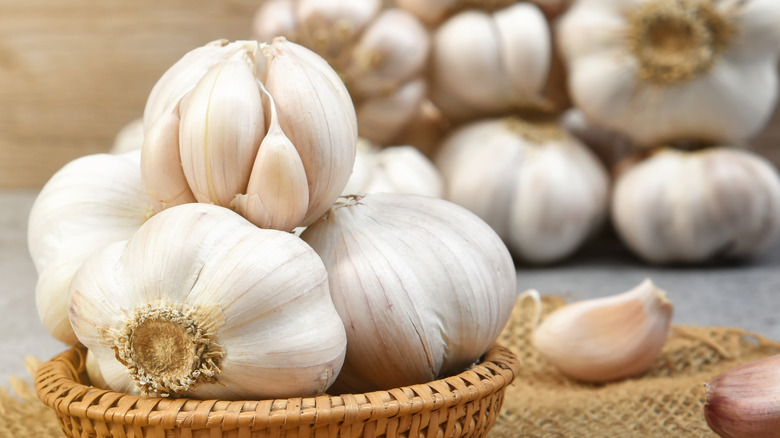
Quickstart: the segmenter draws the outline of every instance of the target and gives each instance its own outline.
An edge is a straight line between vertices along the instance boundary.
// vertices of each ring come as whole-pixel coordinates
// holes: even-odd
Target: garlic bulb
[[[575,379],[592,382],[605,382],[639,375],[646,371],[660,354],[666,340],[670,326],[673,306],[664,292],[656,288],[650,280],[645,280],[633,289],[621,294],[577,302],[558,309],[546,317],[533,333],[533,344],[545,358],[563,373]]]
[[[575,104],[597,126],[623,132],[639,145],[650,146],[678,139],[716,143],[727,143],[744,140],[758,133],[766,123],[777,101],[778,79],[776,68],[780,51],[780,2],[769,0],[723,1],[679,0],[652,0],[622,1],[582,0],[575,3],[558,21],[556,37],[568,65],[570,94]]]
[[[324,392],[338,374],[346,348],[345,330],[330,298],[325,267],[315,252],[297,237],[285,232],[258,228],[227,208],[206,204],[183,204],[156,214],[128,240],[115,242],[89,258],[78,271],[70,289],[69,317],[78,339],[94,354],[103,378],[112,390],[133,394],[223,399],[258,399],[312,395]]]
[[[426,96],[427,88],[423,77],[429,54],[430,38],[424,26],[413,14],[398,8],[387,7],[379,0],[271,0],[257,10],[253,25],[253,36],[260,41],[269,40],[275,36],[282,35],[316,52],[328,61],[344,80],[356,107],[360,136],[383,145],[391,144],[412,120]]]
[[[142,156],[142,175],[145,188],[158,201],[157,210],[194,201],[231,207],[258,226],[289,231],[298,226],[310,223],[326,211],[341,192],[353,167],[357,134],[355,110],[341,80],[322,58],[303,47],[277,37],[271,44],[259,44],[255,41],[213,42],[188,53],[162,76],[151,92],[144,112],[145,138]]]
[[[431,69],[431,99],[447,117],[457,120],[506,113],[516,109],[543,108],[546,104],[543,92],[550,71],[552,52],[550,31],[545,17],[535,5],[523,1],[493,13],[469,10],[457,14],[438,27],[433,38]]]
[[[767,160],[744,150],[729,148],[712,148],[691,152],[665,148],[624,171],[615,182],[612,206],[612,219],[621,238],[636,254],[646,261],[654,263],[694,263],[719,258],[735,258],[752,256],[759,253],[780,235],[780,175]]]
[[[121,128],[115,137],[110,152],[114,154],[119,154],[142,149],[144,141],[143,131],[144,131],[142,118],[138,118],[129,122]]]
[[[571,254],[595,231],[603,224],[607,211],[609,180],[606,170],[593,153],[577,140],[555,125],[521,120],[517,118],[483,120],[464,125],[451,133],[444,141],[435,161],[445,181],[445,198],[466,207],[489,223],[516,256],[532,263],[548,263],[560,260]]]
[[[342,195],[362,194],[379,192],[402,193],[414,194],[433,197],[443,197],[443,180],[436,166],[415,147],[409,145],[380,148],[364,139],[358,142],[355,164],[352,175],[344,190]]]
[[[38,275],[35,293],[38,314],[44,326],[53,337],[69,345],[74,345],[77,340],[68,320],[67,309],[68,288],[75,273],[86,258],[109,243],[129,238],[152,214],[152,201],[143,190],[140,173],[140,150],[117,155],[105,154],[88,155],[71,161],[53,175],[36,197],[28,218],[28,249]]]
[[[723,438],[766,438],[777,437],[780,430],[780,385],[778,373],[780,366],[780,355],[773,356],[739,365],[722,373],[705,385],[707,391],[704,412],[707,423],[711,429]]]
[[[516,276],[511,257],[502,242],[486,224],[465,209],[444,200],[407,194],[376,193],[340,199],[326,215],[306,229],[301,236],[322,258],[328,271],[328,279],[333,299],[347,330],[348,345],[345,364],[333,388],[334,392],[362,392],[426,382],[461,371],[474,363],[494,343],[510,316],[516,294]]]

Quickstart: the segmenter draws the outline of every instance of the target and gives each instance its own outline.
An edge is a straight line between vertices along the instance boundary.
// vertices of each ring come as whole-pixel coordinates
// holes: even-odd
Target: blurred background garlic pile
[[[691,263],[755,255],[780,236],[780,176],[770,162],[745,150],[749,142],[766,124],[777,103],[778,83],[777,63],[780,52],[780,3],[766,0],[729,1],[647,0],[628,3],[579,0],[561,17],[556,26],[557,39],[569,70],[568,83],[572,100],[592,130],[604,130],[619,134],[612,137],[629,156],[617,170],[612,206],[612,220],[623,241],[642,259],[654,263]]]

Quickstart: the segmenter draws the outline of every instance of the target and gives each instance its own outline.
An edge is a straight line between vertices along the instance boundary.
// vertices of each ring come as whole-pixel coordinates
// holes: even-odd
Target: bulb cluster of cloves
[[[427,82],[423,76],[430,52],[430,37],[428,31],[416,16],[404,9],[384,7],[382,0],[346,0],[328,1],[306,0],[268,0],[259,7],[253,21],[253,37],[259,41],[268,41],[278,36],[283,36],[313,50],[330,63],[344,81],[354,102],[361,137],[386,146],[401,137],[412,122],[422,112],[427,93]]]
[[[346,184],[353,167],[357,137],[354,108],[342,81],[323,59],[310,50],[279,37],[269,43],[216,41],[189,52],[163,75],[151,91],[144,113],[144,142],[142,156],[142,177],[146,191],[156,199],[158,210],[189,202],[204,202],[232,208],[260,227],[289,230],[312,222],[327,210]]]

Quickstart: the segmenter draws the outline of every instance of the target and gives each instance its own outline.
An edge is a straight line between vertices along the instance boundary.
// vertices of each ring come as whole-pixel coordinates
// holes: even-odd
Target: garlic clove
[[[381,144],[388,144],[408,125],[417,114],[426,96],[427,87],[425,79],[416,79],[402,85],[391,94],[365,99],[359,103],[356,109],[358,123],[360,127],[360,135],[368,140]]]
[[[381,96],[393,91],[403,83],[413,78],[421,73],[427,61],[430,47],[430,39],[427,31],[412,14],[401,9],[394,8],[383,11],[369,25],[351,51],[351,61],[344,71],[350,85],[350,91],[353,96]]]
[[[590,382],[606,382],[639,375],[645,372],[659,355],[666,341],[670,326],[673,306],[663,291],[659,289],[648,279],[627,292],[612,296],[582,301],[565,306],[555,311],[545,318],[533,332],[533,343],[542,355],[564,374],[575,379]]]
[[[295,147],[279,126],[274,100],[263,88],[268,99],[271,110],[271,116],[269,129],[261,144],[253,166],[246,193],[237,195],[231,204],[234,210],[259,227],[290,231],[300,224],[307,212],[309,201],[306,174],[302,161]]]
[[[521,102],[530,104],[543,101],[541,93],[549,76],[552,59],[552,41],[549,27],[543,15],[537,6],[531,3],[517,3],[511,7],[498,11],[494,15],[494,19],[501,41],[505,43],[500,48],[500,55],[505,73],[511,83],[511,90],[517,95]]]
[[[180,120],[177,112],[163,113],[151,126],[147,131],[144,140],[141,156],[141,177],[148,194],[155,200],[155,210],[159,211],[172,206],[197,201],[188,184],[182,167],[179,149],[179,128]]]
[[[245,59],[249,53],[240,52],[232,58],[216,64],[203,76],[181,108],[180,143],[181,162],[188,183],[198,201],[227,207],[236,195],[245,192],[254,159],[264,132],[263,110],[257,82],[253,74],[253,66]]]
[[[134,150],[142,149],[144,141],[144,135],[143,118],[137,118],[124,125],[118,132],[114,139],[110,152],[114,154],[120,154]]]
[[[722,373],[706,384],[706,396],[704,408],[705,419],[710,428],[723,438],[766,438],[777,437],[780,430],[780,384],[778,372],[780,368],[780,354],[740,365]]]
[[[263,53],[267,59],[267,65],[265,87],[274,98],[281,128],[295,146],[303,162],[309,186],[309,209],[301,225],[306,226],[327,211],[346,185],[354,163],[357,138],[357,120],[351,99],[342,81],[323,59],[308,49],[288,42],[282,38],[276,38],[271,44],[262,46]]]
[[[246,42],[240,41],[230,43],[226,40],[217,40],[192,50],[186,54],[163,74],[152,89],[145,105],[143,120],[145,129],[149,128],[163,113],[170,111],[174,107],[178,106],[180,100],[193,89],[202,76],[214,65],[229,57],[234,53],[246,50]]]

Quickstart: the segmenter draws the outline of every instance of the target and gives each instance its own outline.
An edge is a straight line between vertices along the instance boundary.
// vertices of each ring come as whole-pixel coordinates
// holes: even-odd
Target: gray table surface
[[[661,288],[666,290],[675,307],[673,324],[740,327],[780,341],[780,242],[776,242],[763,254],[747,262],[693,267],[657,267],[644,264],[633,256],[607,228],[602,235],[590,242],[569,260],[550,267],[518,267],[518,290],[535,289],[544,295],[559,295],[571,300],[610,295],[628,290],[646,278],[650,278]],[[38,320],[34,297],[36,274],[27,250],[26,237],[27,217],[37,192],[33,190],[0,190],[0,307],[4,314],[0,319],[0,386],[7,387],[10,376],[28,377],[23,360],[28,355],[45,360],[68,347],[51,338]]]

